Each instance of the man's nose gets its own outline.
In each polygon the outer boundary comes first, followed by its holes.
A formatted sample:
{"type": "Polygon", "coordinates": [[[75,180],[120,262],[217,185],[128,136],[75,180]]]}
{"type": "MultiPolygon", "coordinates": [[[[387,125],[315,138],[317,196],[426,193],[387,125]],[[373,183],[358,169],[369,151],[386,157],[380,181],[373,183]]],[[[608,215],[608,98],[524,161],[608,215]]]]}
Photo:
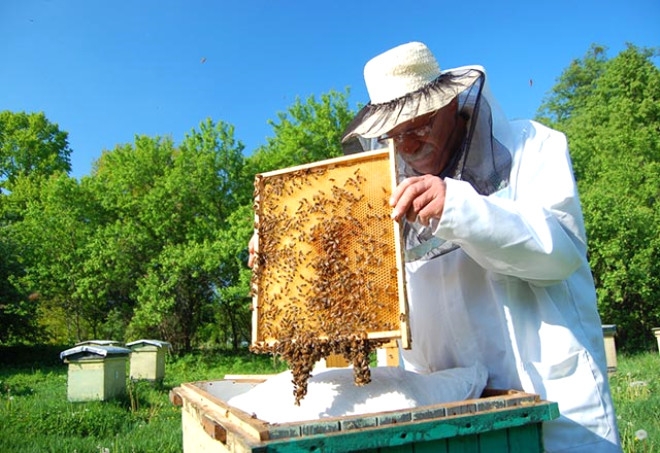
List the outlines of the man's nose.
{"type": "Polygon", "coordinates": [[[406,154],[412,154],[416,152],[420,146],[420,142],[410,138],[406,137],[401,140],[396,142],[396,151],[406,154]]]}

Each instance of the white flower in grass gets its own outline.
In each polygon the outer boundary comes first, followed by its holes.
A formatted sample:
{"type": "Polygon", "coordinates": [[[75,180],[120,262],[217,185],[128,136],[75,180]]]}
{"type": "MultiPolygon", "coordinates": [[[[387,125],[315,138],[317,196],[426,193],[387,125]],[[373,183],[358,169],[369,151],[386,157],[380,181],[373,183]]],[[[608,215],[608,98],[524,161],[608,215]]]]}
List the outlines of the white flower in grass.
{"type": "Polygon", "coordinates": [[[649,384],[645,381],[634,381],[630,383],[629,386],[633,388],[636,387],[645,387],[649,384]]]}
{"type": "Polygon", "coordinates": [[[643,441],[647,439],[648,435],[648,434],[645,430],[641,429],[635,432],[635,440],[639,441],[643,441]]]}

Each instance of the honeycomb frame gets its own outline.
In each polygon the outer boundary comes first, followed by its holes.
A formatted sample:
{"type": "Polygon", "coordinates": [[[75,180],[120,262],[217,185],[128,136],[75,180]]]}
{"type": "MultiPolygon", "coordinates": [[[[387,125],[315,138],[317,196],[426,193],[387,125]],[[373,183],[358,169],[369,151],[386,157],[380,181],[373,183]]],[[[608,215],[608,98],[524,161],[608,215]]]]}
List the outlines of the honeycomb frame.
{"type": "Polygon", "coordinates": [[[302,335],[325,339],[350,335],[377,341],[400,340],[401,347],[408,349],[410,345],[405,277],[401,248],[401,226],[390,218],[389,198],[394,185],[396,170],[391,148],[356,154],[259,174],[255,176],[255,228],[258,244],[252,279],[252,346],[272,345],[302,335]]]}

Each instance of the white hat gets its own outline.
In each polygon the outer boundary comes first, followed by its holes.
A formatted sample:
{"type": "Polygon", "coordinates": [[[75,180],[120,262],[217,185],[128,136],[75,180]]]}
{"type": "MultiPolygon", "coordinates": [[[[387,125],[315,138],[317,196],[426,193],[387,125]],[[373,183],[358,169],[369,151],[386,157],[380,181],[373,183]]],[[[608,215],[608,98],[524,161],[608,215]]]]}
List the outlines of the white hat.
{"type": "Polygon", "coordinates": [[[419,90],[437,78],[441,73],[440,68],[434,56],[425,44],[419,42],[410,42],[391,49],[371,59],[364,67],[364,77],[368,93],[373,104],[385,103],[419,90]]]}
{"type": "Polygon", "coordinates": [[[410,42],[386,51],[367,62],[364,68],[364,78],[371,102],[362,108],[343,133],[342,142],[346,143],[355,137],[376,138],[388,132],[398,125],[417,117],[438,110],[446,105],[460,93],[472,86],[479,78],[483,77],[483,72],[479,70],[457,68],[452,70],[442,71],[435,58],[427,46],[420,42],[410,42]]]}

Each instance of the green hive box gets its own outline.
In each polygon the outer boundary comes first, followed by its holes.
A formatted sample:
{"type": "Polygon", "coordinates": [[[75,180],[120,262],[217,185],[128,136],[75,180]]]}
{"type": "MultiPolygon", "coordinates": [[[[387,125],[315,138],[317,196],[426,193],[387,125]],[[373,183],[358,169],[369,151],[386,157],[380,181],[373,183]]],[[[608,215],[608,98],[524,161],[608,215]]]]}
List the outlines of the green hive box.
{"type": "Polygon", "coordinates": [[[542,438],[543,422],[559,417],[558,404],[540,399],[538,395],[514,391],[486,390],[481,398],[396,411],[381,412],[362,415],[327,418],[293,423],[270,424],[229,405],[225,401],[264,380],[255,376],[242,378],[181,384],[170,392],[170,401],[182,409],[183,453],[204,452],[212,453],[313,452],[368,452],[373,453],[434,452],[543,453],[542,438]]]}
{"type": "Polygon", "coordinates": [[[146,380],[157,381],[164,379],[165,369],[165,357],[167,352],[171,347],[170,343],[157,340],[143,340],[145,339],[127,343],[126,347],[131,349],[130,364],[130,378],[134,380],[146,380]]]}
{"type": "Polygon", "coordinates": [[[59,357],[68,365],[68,375],[67,396],[69,401],[76,402],[99,400],[103,401],[126,393],[126,374],[127,360],[130,353],[129,349],[123,347],[91,344],[83,344],[62,352],[59,357]]]}

